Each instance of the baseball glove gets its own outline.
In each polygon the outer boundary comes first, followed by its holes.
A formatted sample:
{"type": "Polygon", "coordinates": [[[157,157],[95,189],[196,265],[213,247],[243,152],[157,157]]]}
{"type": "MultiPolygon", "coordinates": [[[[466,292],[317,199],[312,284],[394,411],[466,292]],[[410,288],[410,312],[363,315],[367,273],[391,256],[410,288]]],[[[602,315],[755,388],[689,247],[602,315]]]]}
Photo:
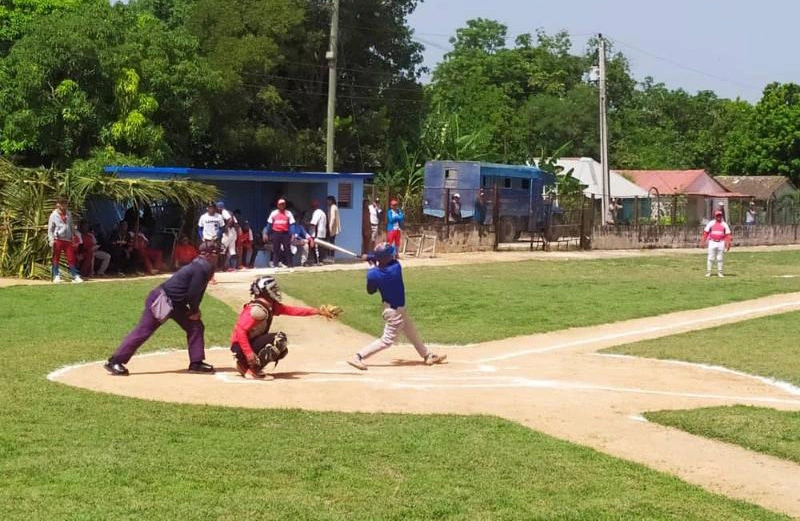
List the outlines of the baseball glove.
{"type": "Polygon", "coordinates": [[[319,309],[319,314],[330,320],[331,319],[336,319],[343,311],[341,307],[334,305],[322,305],[319,309]]]}

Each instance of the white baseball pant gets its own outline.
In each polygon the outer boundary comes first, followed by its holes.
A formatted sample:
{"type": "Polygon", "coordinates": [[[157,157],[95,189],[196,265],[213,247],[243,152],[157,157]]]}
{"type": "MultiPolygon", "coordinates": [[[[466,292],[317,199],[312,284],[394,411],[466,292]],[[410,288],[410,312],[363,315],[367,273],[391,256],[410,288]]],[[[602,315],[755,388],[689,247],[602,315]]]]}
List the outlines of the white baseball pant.
{"type": "Polygon", "coordinates": [[[411,318],[407,315],[404,307],[394,309],[384,302],[385,308],[383,312],[383,317],[385,324],[383,335],[371,343],[359,352],[358,355],[361,359],[365,359],[393,345],[396,341],[400,333],[403,333],[415,348],[420,356],[424,359],[429,354],[429,350],[423,343],[419,335],[411,318]]]}
{"type": "Polygon", "coordinates": [[[718,273],[723,273],[723,256],[725,248],[725,241],[718,241],[708,240],[707,273],[711,273],[713,263],[716,259],[718,273]]]}

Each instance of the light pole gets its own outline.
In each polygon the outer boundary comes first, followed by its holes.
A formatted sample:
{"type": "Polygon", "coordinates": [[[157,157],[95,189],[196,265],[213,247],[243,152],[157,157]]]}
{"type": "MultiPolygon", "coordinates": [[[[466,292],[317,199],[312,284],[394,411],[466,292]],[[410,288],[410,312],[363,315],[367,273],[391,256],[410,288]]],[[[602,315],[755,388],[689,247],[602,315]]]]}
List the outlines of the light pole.
{"type": "Polygon", "coordinates": [[[326,172],[334,172],[334,145],[336,102],[337,60],[338,53],[337,48],[338,31],[339,9],[339,0],[333,0],[332,8],[329,51],[325,54],[328,61],[329,71],[328,99],[327,116],[326,159],[326,172]]]}

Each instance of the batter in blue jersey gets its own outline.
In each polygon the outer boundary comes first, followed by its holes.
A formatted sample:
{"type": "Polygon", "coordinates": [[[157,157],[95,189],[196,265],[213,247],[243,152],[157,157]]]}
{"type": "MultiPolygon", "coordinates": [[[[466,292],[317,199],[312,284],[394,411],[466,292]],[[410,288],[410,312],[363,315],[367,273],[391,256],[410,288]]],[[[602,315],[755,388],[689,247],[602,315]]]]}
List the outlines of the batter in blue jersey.
{"type": "Polygon", "coordinates": [[[367,290],[369,294],[380,293],[384,306],[383,317],[385,324],[383,335],[358,352],[347,362],[352,366],[362,370],[367,370],[366,359],[379,352],[393,345],[396,341],[399,334],[403,333],[412,344],[423,359],[426,365],[432,365],[440,363],[446,359],[446,355],[438,355],[430,351],[421,340],[411,318],[407,315],[405,305],[405,294],[401,264],[395,259],[396,249],[394,245],[388,243],[384,243],[377,246],[374,252],[364,256],[371,266],[367,273],[367,290]]]}

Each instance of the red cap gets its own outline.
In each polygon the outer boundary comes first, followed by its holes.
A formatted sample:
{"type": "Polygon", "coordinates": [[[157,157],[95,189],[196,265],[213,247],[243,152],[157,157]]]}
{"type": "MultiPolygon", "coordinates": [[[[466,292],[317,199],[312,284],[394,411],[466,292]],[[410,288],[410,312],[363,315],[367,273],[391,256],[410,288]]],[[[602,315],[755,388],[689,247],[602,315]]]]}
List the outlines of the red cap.
{"type": "Polygon", "coordinates": [[[393,206],[398,204],[398,201],[396,199],[392,199],[390,202],[390,206],[393,206]]]}
{"type": "Polygon", "coordinates": [[[718,211],[715,212],[715,217],[718,216],[722,216],[723,214],[723,212],[718,210],[718,211]]]}

